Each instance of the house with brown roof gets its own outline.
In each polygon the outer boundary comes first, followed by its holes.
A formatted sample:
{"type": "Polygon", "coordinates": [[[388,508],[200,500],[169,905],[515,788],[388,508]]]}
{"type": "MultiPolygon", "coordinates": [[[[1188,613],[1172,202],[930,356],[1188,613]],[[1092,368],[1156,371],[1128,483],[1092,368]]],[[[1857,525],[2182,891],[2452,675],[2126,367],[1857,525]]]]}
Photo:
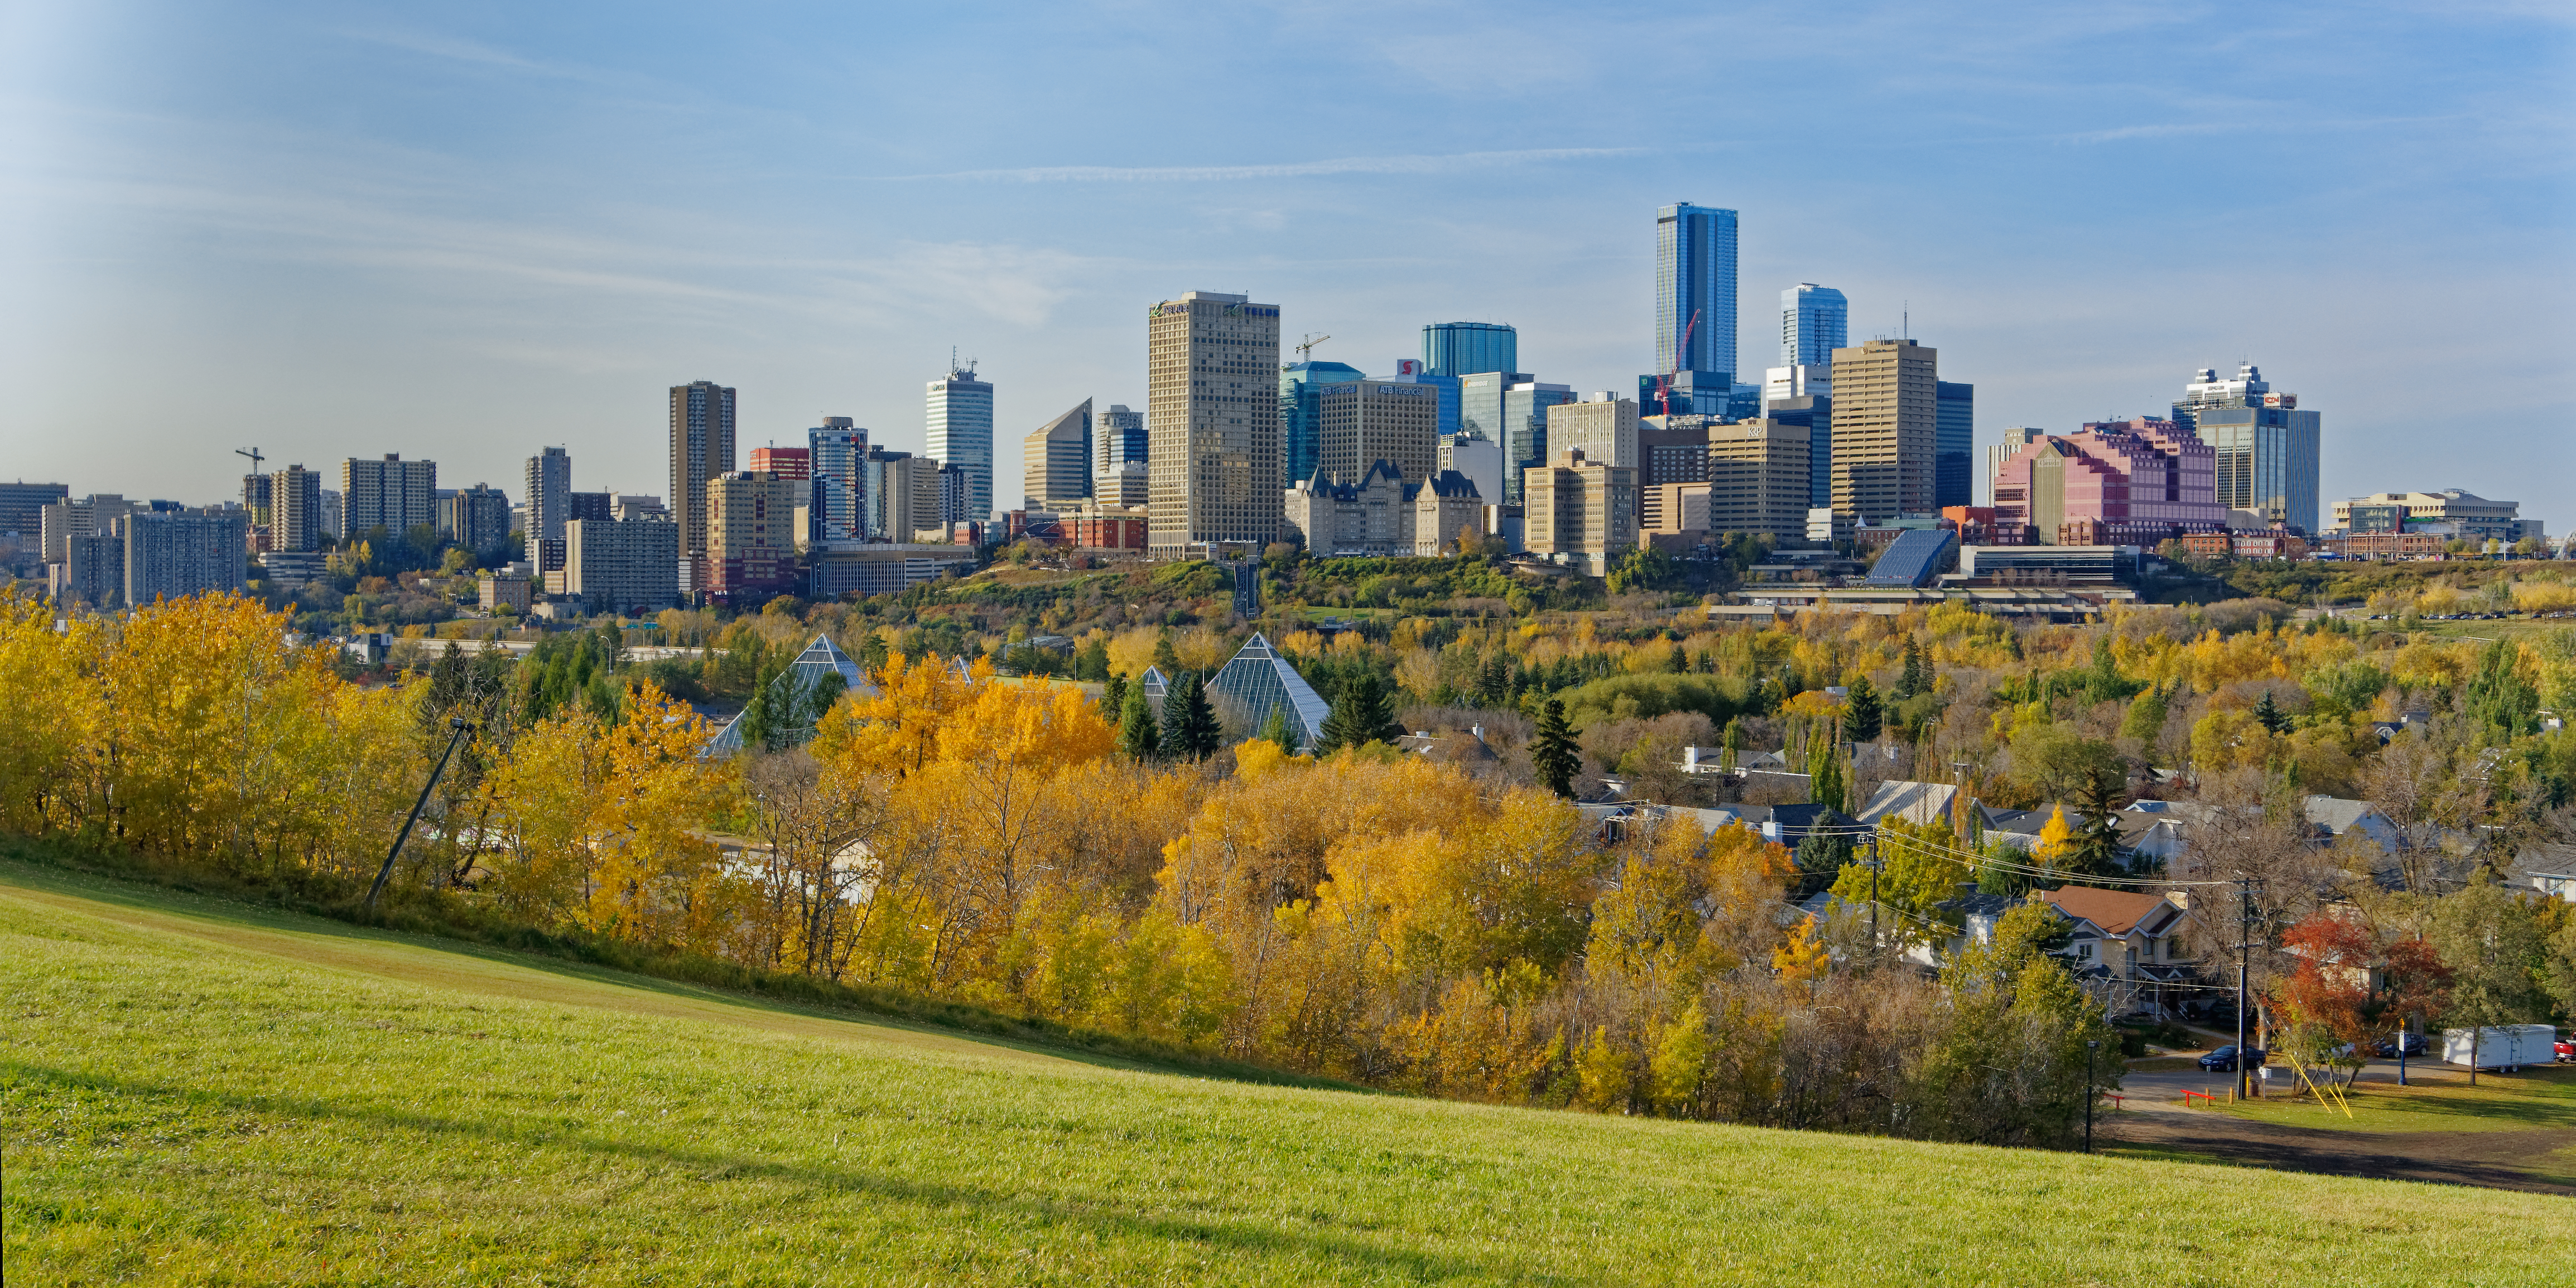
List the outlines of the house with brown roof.
{"type": "Polygon", "coordinates": [[[2183,896],[2069,885],[2033,893],[2070,923],[2071,941],[2064,953],[2078,979],[2114,1016],[2138,1011],[2170,1016],[2191,991],[2176,986],[2191,983],[2201,967],[2180,938],[2189,924],[2189,911],[2183,896]]]}

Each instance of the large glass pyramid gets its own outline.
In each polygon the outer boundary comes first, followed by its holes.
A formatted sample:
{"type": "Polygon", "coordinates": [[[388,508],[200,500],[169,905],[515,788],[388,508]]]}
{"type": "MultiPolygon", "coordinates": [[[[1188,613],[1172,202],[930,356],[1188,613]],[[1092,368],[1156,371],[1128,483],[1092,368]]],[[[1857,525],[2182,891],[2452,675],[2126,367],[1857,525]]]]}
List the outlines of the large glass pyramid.
{"type": "MultiPolygon", "coordinates": [[[[770,699],[775,706],[800,706],[831,678],[836,678],[841,690],[871,697],[877,692],[859,665],[825,636],[819,634],[773,682],[770,699]],[[792,704],[785,701],[790,698],[801,700],[792,704]]],[[[703,747],[700,758],[722,758],[743,751],[741,715],[737,714],[703,747]]],[[[801,721],[785,736],[790,744],[799,745],[812,738],[816,726],[810,719],[801,721]]]]}
{"type": "Polygon", "coordinates": [[[1313,746],[1329,713],[1329,706],[1288,662],[1280,657],[1262,634],[1254,633],[1231,660],[1208,683],[1211,700],[1229,704],[1254,732],[1265,724],[1274,709],[1285,707],[1287,724],[1297,751],[1313,746]]]}

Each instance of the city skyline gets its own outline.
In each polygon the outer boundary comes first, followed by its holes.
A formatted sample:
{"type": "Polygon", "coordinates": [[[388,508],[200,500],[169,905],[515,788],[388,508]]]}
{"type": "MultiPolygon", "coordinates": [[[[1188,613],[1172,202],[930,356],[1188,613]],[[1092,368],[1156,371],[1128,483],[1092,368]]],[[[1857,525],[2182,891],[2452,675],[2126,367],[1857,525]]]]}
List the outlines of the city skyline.
{"type": "MultiPolygon", "coordinates": [[[[1583,391],[1629,388],[1653,343],[1651,209],[1681,199],[1740,212],[1737,364],[1768,357],[1778,291],[1811,280],[1846,292],[1852,341],[1909,330],[1977,391],[1978,454],[2013,424],[2052,429],[2160,411],[2187,372],[2250,357],[2335,417],[2325,432],[2322,496],[2441,486],[2528,499],[2528,512],[2569,527],[2570,329],[2565,115],[2540,93],[2567,46],[2566,23],[2531,14],[2389,15],[2360,35],[2326,30],[2329,9],[2280,9],[2206,40],[2205,16],[1923,11],[1870,33],[1728,18],[1744,83],[1726,94],[1678,83],[1658,97],[1586,92],[1624,77],[1642,16],[1499,9],[1495,28],[1560,51],[1542,77],[1499,95],[1429,40],[1445,19],[1402,11],[1360,66],[1293,49],[1279,66],[1226,62],[1254,84],[1365,88],[1324,109],[1332,144],[1235,132],[1257,109],[1224,106],[1174,132],[1089,85],[1032,119],[1030,98],[991,92],[1064,33],[1139,77],[1240,45],[1247,17],[1207,13],[1161,35],[1095,10],[1028,11],[1025,35],[994,29],[991,64],[947,87],[912,72],[833,111],[783,91],[805,71],[861,56],[856,29],[804,19],[797,52],[713,18],[647,17],[621,35],[597,13],[369,26],[255,6],[226,20],[152,7],[14,16],[0,54],[20,88],[0,159],[0,269],[25,304],[2,351],[31,392],[0,471],[92,491],[212,502],[234,492],[234,446],[310,463],[391,453],[440,460],[442,478],[507,486],[543,445],[569,447],[582,489],[661,493],[661,391],[702,375],[741,391],[740,444],[792,446],[825,415],[848,415],[891,449],[926,450],[919,392],[955,346],[996,383],[994,479],[1021,477],[1021,439],[1072,402],[1145,404],[1138,308],[1199,288],[1279,301],[1286,339],[1331,334],[1314,354],[1378,376],[1419,351],[1422,325],[1461,318],[1517,325],[1522,368],[1583,391]],[[290,396],[207,400],[178,419],[137,404],[175,391],[260,387],[290,396]],[[1887,86],[1867,74],[1872,49],[1922,47],[1921,77],[1887,86]],[[721,92],[667,60],[678,45],[744,73],[721,92]],[[671,152],[726,176],[696,198],[666,183],[671,152]],[[1895,107],[1917,109],[1863,140],[1822,126],[1895,107]],[[2427,424],[2482,434],[2495,451],[2447,452],[2427,424]],[[925,123],[940,114],[979,140],[965,158],[925,123]],[[2065,201],[2180,188],[2185,201],[2065,201]],[[848,202],[770,200],[822,182],[848,202]],[[1402,144],[1340,142],[1403,120],[1402,144]],[[1890,218],[1891,193],[1939,194],[1890,218]],[[2123,101],[2103,81],[2167,86],[2123,101]],[[1775,109],[1762,88],[1816,88],[1775,109]],[[2275,56],[2285,40],[2312,46],[2296,67],[2275,56]],[[2263,98],[2216,89],[2259,74],[2263,98]],[[1722,177],[1675,182],[1680,160],[1722,177]],[[2251,293],[2263,310],[2212,306],[2251,293]]],[[[955,19],[903,14],[864,47],[891,64],[956,37],[955,19]]],[[[1659,17],[1683,35],[1719,20],[1659,17]]]]}

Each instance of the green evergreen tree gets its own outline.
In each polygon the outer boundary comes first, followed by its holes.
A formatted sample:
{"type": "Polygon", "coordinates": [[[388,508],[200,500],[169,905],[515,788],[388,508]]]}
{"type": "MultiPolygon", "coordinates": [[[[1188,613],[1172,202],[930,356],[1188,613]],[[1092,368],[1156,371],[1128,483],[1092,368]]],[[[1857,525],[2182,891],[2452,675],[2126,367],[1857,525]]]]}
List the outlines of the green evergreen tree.
{"type": "Polygon", "coordinates": [[[890,651],[883,633],[871,630],[862,645],[856,660],[865,674],[873,675],[883,670],[887,663],[890,651]]]}
{"type": "Polygon", "coordinates": [[[1810,778],[1810,802],[1823,805],[1836,810],[1848,810],[1847,794],[1848,790],[1840,747],[1829,726],[1810,739],[1808,758],[1808,771],[1810,778]]]}
{"type": "Polygon", "coordinates": [[[1906,641],[1904,656],[1904,667],[1896,695],[1899,700],[1909,699],[1929,690],[1929,683],[1922,653],[1916,641],[1910,637],[1906,641]]]}
{"type": "Polygon", "coordinates": [[[1181,698],[1177,736],[1171,742],[1172,754],[1202,761],[1212,755],[1223,745],[1221,724],[1206,693],[1204,676],[1192,672],[1185,683],[1174,688],[1181,698]]]}
{"type": "Polygon", "coordinates": [[[1540,720],[1531,745],[1532,768],[1542,783],[1559,796],[1571,798],[1573,779],[1581,764],[1579,748],[1567,722],[1562,700],[1550,699],[1544,703],[1540,720]]]}
{"type": "Polygon", "coordinates": [[[1665,670],[1672,673],[1685,673],[1688,669],[1688,657],[1681,643],[1675,642],[1670,647],[1665,666],[1665,670]]]}
{"type": "Polygon", "coordinates": [[[1395,720],[1392,699],[1375,672],[1363,670],[1347,678],[1329,712],[1317,746],[1319,753],[1364,745],[1371,741],[1391,742],[1404,733],[1395,720]]]}
{"type": "Polygon", "coordinates": [[[1081,681],[1105,681],[1109,675],[1109,662],[1105,638],[1096,638],[1078,652],[1074,660],[1074,677],[1081,681]]]}
{"type": "Polygon", "coordinates": [[[1127,678],[1113,673],[1104,678],[1101,702],[1102,710],[1111,714],[1112,719],[1123,719],[1127,696],[1130,686],[1127,678]]]}
{"type": "Polygon", "coordinates": [[[2277,735],[2288,732],[2291,718],[2279,708],[2272,691],[2267,689],[2254,712],[2254,717],[2265,729],[2277,735]]]}
{"type": "Polygon", "coordinates": [[[1856,678],[1849,689],[1842,725],[1844,738],[1855,743],[1875,742],[1883,729],[1883,710],[1878,696],[1868,677],[1864,675],[1856,678]]]}
{"type": "Polygon", "coordinates": [[[1167,680],[1176,681],[1182,667],[1173,646],[1169,629],[1165,628],[1158,635],[1151,665],[1161,672],[1167,680]]]}
{"type": "Polygon", "coordinates": [[[1118,748],[1132,758],[1142,761],[1156,758],[1160,747],[1160,730],[1157,714],[1148,700],[1143,685],[1139,683],[1128,687],[1123,698],[1118,739],[1118,748]]]}
{"type": "Polygon", "coordinates": [[[1296,752],[1297,748],[1287,715],[1286,703],[1275,703],[1271,708],[1261,727],[1258,737],[1271,742],[1290,753],[1296,752]]]}
{"type": "Polygon", "coordinates": [[[2103,878],[2118,875],[2126,870],[2117,822],[2118,798],[2125,785],[2125,774],[2119,766],[2096,764],[2088,767],[2080,790],[2084,820],[2076,827],[2059,866],[2079,877],[2103,878]]]}
{"type": "Polygon", "coordinates": [[[1159,733],[1161,749],[1166,756],[1178,757],[1187,755],[1183,744],[1183,731],[1188,719],[1188,672],[1174,672],[1169,674],[1159,715],[1160,725],[1159,733]]]}

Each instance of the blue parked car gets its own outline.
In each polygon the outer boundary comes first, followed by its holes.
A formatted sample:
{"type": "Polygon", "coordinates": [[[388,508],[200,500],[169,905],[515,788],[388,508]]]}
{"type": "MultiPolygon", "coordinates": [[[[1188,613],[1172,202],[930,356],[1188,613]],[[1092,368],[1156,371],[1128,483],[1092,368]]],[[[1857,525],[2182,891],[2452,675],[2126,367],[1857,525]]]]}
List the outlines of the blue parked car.
{"type": "MultiPolygon", "coordinates": [[[[2238,1048],[2231,1044],[2219,1048],[2201,1057],[2197,1062],[2202,1071],[2236,1071],[2238,1048]]],[[[2247,1058],[2249,1066],[2259,1068],[2267,1063],[2267,1053],[2260,1049],[2248,1049],[2247,1058]]]]}

